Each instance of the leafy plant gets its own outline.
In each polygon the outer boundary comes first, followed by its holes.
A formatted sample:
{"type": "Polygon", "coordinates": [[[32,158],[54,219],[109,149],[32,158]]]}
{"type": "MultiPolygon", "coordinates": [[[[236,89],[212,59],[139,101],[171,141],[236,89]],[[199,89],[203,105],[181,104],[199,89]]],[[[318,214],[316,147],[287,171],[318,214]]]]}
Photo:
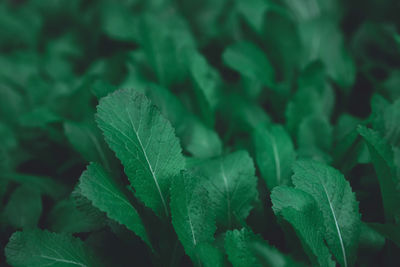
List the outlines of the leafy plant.
{"type": "Polygon", "coordinates": [[[395,1],[271,0],[219,0],[185,1],[181,0],[67,1],[32,0],[20,1],[6,0],[0,3],[0,165],[0,228],[1,264],[13,266],[244,266],[398,266],[400,262],[400,74],[399,18],[395,1]]]}

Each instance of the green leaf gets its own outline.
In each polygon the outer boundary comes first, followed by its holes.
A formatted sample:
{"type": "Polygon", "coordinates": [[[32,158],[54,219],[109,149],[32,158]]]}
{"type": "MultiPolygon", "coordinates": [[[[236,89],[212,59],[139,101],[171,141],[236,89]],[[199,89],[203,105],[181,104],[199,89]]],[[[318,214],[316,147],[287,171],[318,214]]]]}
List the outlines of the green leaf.
{"type": "Polygon", "coordinates": [[[86,171],[82,173],[79,184],[81,194],[91,201],[95,207],[106,213],[112,219],[124,225],[136,234],[146,243],[151,247],[150,241],[143,223],[138,213],[123,190],[122,185],[119,185],[98,163],[92,163],[88,166],[86,171]]]}
{"type": "MultiPolygon", "coordinates": [[[[377,229],[374,229],[373,225],[362,222],[361,225],[360,242],[359,240],[360,246],[360,250],[378,251],[382,249],[385,244],[385,237],[378,232],[377,229]]],[[[387,232],[390,232],[390,227],[388,227],[389,231],[387,232]]]]}
{"type": "Polygon", "coordinates": [[[144,16],[139,26],[139,42],[145,53],[147,58],[147,62],[152,68],[158,80],[161,85],[167,87],[174,83],[181,81],[185,78],[188,73],[187,63],[187,56],[193,52],[195,46],[193,38],[185,22],[178,16],[171,14],[164,16],[160,14],[159,16],[144,16]]]}
{"type": "Polygon", "coordinates": [[[338,26],[335,21],[322,16],[298,24],[299,32],[303,43],[304,51],[304,65],[316,60],[321,60],[325,66],[328,75],[343,89],[349,89],[354,84],[356,71],[353,59],[345,48],[343,38],[338,26]]]}
{"type": "Polygon", "coordinates": [[[240,230],[235,230],[226,232],[225,241],[225,246],[226,252],[228,256],[229,261],[236,267],[258,266],[262,266],[258,260],[253,254],[250,248],[250,244],[256,241],[260,238],[253,233],[249,230],[243,228],[240,230]]]}
{"type": "Polygon", "coordinates": [[[178,140],[175,135],[174,130],[167,119],[162,116],[157,108],[150,103],[144,95],[123,90],[119,90],[102,99],[98,107],[97,118],[98,127],[103,131],[106,140],[110,147],[121,161],[124,167],[129,180],[136,192],[136,196],[155,212],[158,215],[164,214],[168,216],[168,211],[167,204],[169,193],[169,187],[173,179],[184,167],[184,159],[181,153],[181,148],[178,140]]]}
{"type": "MultiPolygon", "coordinates": [[[[398,69],[394,69],[389,73],[389,77],[384,81],[382,85],[382,89],[386,96],[387,95],[388,95],[390,99],[395,100],[400,98],[400,92],[398,89],[400,85],[400,72],[398,69]]],[[[397,35],[398,39],[399,41],[400,39],[400,35],[397,35]]]]}
{"type": "Polygon", "coordinates": [[[230,123],[230,127],[236,131],[243,132],[247,134],[253,131],[261,125],[268,125],[271,123],[271,119],[267,113],[256,103],[248,100],[239,95],[231,94],[224,98],[221,107],[224,118],[227,118],[226,122],[230,123]],[[231,107],[235,107],[234,109],[231,107]]]}
{"type": "Polygon", "coordinates": [[[55,199],[59,199],[67,194],[68,190],[65,185],[64,185],[49,177],[35,176],[26,174],[14,173],[7,173],[9,174],[4,174],[4,178],[7,180],[19,183],[19,184],[24,185],[31,188],[36,190],[41,193],[49,196],[55,199]]]}
{"type": "Polygon", "coordinates": [[[318,83],[316,84],[307,84],[302,86],[294,95],[292,99],[288,104],[286,108],[285,115],[286,116],[287,128],[291,134],[293,136],[297,135],[299,126],[305,118],[315,115],[321,117],[325,117],[329,118],[332,112],[335,97],[333,89],[330,86],[318,83]]]}
{"type": "Polygon", "coordinates": [[[202,243],[196,246],[196,254],[200,260],[201,263],[203,267],[221,267],[226,266],[225,260],[223,252],[214,246],[208,243],[202,243]]]}
{"type": "Polygon", "coordinates": [[[385,129],[384,130],[384,136],[387,141],[391,144],[395,146],[400,146],[400,99],[399,99],[391,105],[385,108],[385,110],[383,116],[385,129]]]}
{"type": "Polygon", "coordinates": [[[39,192],[26,186],[19,186],[12,194],[9,199],[7,204],[4,208],[2,215],[14,228],[22,228],[27,229],[36,227],[39,221],[40,217],[42,213],[42,201],[41,196],[39,192]]]}
{"type": "Polygon", "coordinates": [[[338,120],[333,132],[334,142],[332,152],[333,162],[333,166],[345,173],[349,172],[358,162],[366,163],[369,157],[367,148],[362,139],[359,135],[357,129],[358,124],[361,122],[360,120],[347,114],[343,114],[338,120]]]}
{"type": "Polygon", "coordinates": [[[187,109],[180,100],[167,89],[156,85],[150,85],[147,95],[157,107],[159,107],[162,113],[171,123],[176,130],[176,134],[181,140],[183,148],[194,156],[203,158],[221,155],[222,144],[217,133],[201,122],[199,118],[198,118],[187,109]]]}
{"type": "Polygon", "coordinates": [[[111,170],[110,163],[110,153],[109,149],[105,143],[100,131],[98,129],[95,124],[89,123],[90,122],[85,123],[65,122],[64,125],[64,131],[69,141],[73,145],[74,149],[78,151],[86,161],[91,162],[101,162],[105,167],[106,165],[107,170],[111,170]]]}
{"type": "Polygon", "coordinates": [[[254,254],[259,260],[262,264],[262,266],[281,267],[287,267],[306,266],[305,264],[294,261],[291,257],[282,253],[276,248],[271,246],[267,243],[262,240],[260,241],[256,241],[251,244],[251,248],[254,254]]]}
{"type": "Polygon", "coordinates": [[[320,161],[325,162],[330,162],[331,160],[329,153],[331,149],[333,140],[332,136],[333,130],[327,118],[323,116],[317,115],[311,115],[304,118],[302,122],[300,123],[297,136],[298,150],[299,157],[304,158],[309,158],[320,161]]]}
{"type": "Polygon", "coordinates": [[[209,194],[211,202],[216,214],[216,219],[218,224],[230,228],[234,225],[243,223],[249,214],[258,198],[257,183],[257,179],[255,173],[254,163],[246,151],[238,151],[227,155],[214,159],[204,161],[192,169],[197,173],[199,173],[206,178],[205,186],[209,194]]]}
{"type": "Polygon", "coordinates": [[[203,119],[210,127],[214,125],[215,121],[215,110],[220,100],[220,92],[219,88],[222,84],[222,81],[216,69],[209,65],[207,61],[200,53],[196,53],[192,55],[190,67],[191,76],[193,81],[196,99],[199,103],[200,111],[203,119]]]}
{"type": "Polygon", "coordinates": [[[276,186],[281,185],[286,185],[290,183],[291,168],[296,156],[291,138],[282,126],[274,125],[268,129],[264,127],[258,127],[253,134],[253,141],[255,149],[256,161],[260,170],[262,177],[265,181],[270,191],[276,186]]]}
{"type": "Polygon", "coordinates": [[[261,33],[263,25],[265,13],[267,12],[271,5],[270,1],[262,0],[236,0],[237,9],[238,11],[243,17],[246,21],[256,32],[261,33]]]}
{"type": "MultiPolygon", "coordinates": [[[[95,221],[101,225],[105,225],[108,221],[107,214],[98,209],[97,207],[93,206],[93,203],[87,198],[83,195],[79,186],[75,186],[75,187],[70,196],[72,200],[73,204],[79,212],[83,213],[86,216],[95,221]]],[[[114,223],[117,224],[119,223],[114,223]]]]}
{"type": "Polygon", "coordinates": [[[268,244],[259,236],[255,234],[250,230],[242,227],[242,229],[229,231],[226,232],[224,246],[229,260],[234,267],[261,266],[266,266],[264,262],[271,264],[267,266],[301,266],[277,251],[268,244]]]}
{"type": "Polygon", "coordinates": [[[101,25],[104,32],[113,39],[125,41],[136,41],[137,37],[137,33],[134,25],[137,25],[136,20],[135,22],[136,17],[131,15],[129,8],[123,4],[119,3],[111,2],[105,2],[100,5],[102,9],[102,25],[101,25]]]}
{"type": "Polygon", "coordinates": [[[58,234],[40,230],[30,230],[32,231],[15,232],[10,238],[10,240],[5,249],[5,253],[9,264],[13,266],[24,267],[60,266],[80,266],[84,267],[99,266],[103,266],[99,258],[95,256],[92,250],[83,243],[80,239],[64,234],[58,234]]]}
{"type": "Polygon", "coordinates": [[[239,72],[242,76],[247,78],[253,81],[260,81],[263,85],[268,86],[273,86],[275,78],[275,73],[273,68],[270,62],[263,51],[254,44],[247,42],[243,41],[232,45],[227,48],[224,52],[222,57],[225,64],[231,68],[239,72]]]}
{"type": "Polygon", "coordinates": [[[76,207],[73,198],[68,198],[57,203],[49,213],[47,220],[49,229],[54,232],[73,233],[78,233],[95,231],[106,225],[103,220],[99,220],[98,216],[92,216],[76,207]]]}
{"type": "Polygon", "coordinates": [[[279,186],[274,188],[271,195],[271,199],[273,204],[273,209],[276,214],[281,216],[292,225],[301,241],[303,246],[314,266],[335,266],[335,264],[332,260],[332,256],[329,251],[324,241],[324,235],[325,231],[323,218],[318,206],[312,196],[305,192],[298,189],[283,186],[279,186]]]}
{"type": "Polygon", "coordinates": [[[376,231],[381,234],[386,238],[392,241],[400,248],[400,228],[398,224],[384,224],[374,223],[370,223],[367,225],[376,231]]]}
{"type": "Polygon", "coordinates": [[[196,253],[197,245],[204,243],[212,243],[214,240],[214,233],[216,229],[215,222],[215,215],[213,210],[209,208],[211,203],[207,192],[202,184],[201,177],[195,175],[189,172],[182,172],[180,176],[179,174],[174,180],[171,187],[171,201],[170,203],[172,219],[172,223],[176,233],[184,248],[187,255],[191,257],[194,262],[198,262],[201,260],[196,253]]]}
{"type": "Polygon", "coordinates": [[[63,119],[54,113],[46,107],[40,107],[32,110],[20,116],[19,121],[22,126],[29,127],[43,127],[47,125],[48,124],[61,121],[63,119]]]}
{"type": "Polygon", "coordinates": [[[360,230],[360,215],[358,209],[358,204],[349,184],[341,173],[335,169],[322,163],[314,161],[304,160],[296,163],[294,167],[294,174],[292,178],[295,187],[308,193],[314,198],[323,215],[325,230],[325,239],[331,252],[342,266],[349,266],[353,265],[356,255],[360,230]]]}
{"type": "Polygon", "coordinates": [[[392,149],[388,143],[375,131],[364,126],[359,126],[358,131],[367,144],[378,179],[383,201],[386,221],[389,223],[395,222],[399,222],[400,218],[400,207],[398,203],[400,203],[400,194],[399,189],[400,181],[396,176],[396,172],[394,164],[393,153],[392,149]]]}

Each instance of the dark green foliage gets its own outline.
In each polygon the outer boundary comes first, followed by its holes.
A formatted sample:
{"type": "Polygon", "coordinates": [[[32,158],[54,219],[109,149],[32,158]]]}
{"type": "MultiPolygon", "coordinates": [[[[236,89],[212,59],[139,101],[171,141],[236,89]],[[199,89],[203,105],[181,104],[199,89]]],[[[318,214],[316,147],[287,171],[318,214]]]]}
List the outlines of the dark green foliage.
{"type": "Polygon", "coordinates": [[[324,0],[86,0],[2,0],[0,4],[0,221],[0,266],[202,266],[206,267],[301,266],[400,266],[400,45],[398,1],[324,0]]]}

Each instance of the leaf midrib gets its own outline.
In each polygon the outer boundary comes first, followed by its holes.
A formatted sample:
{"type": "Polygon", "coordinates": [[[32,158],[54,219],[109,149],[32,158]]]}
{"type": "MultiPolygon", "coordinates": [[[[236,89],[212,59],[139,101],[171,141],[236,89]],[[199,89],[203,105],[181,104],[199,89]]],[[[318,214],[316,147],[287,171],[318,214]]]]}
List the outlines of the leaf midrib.
{"type": "Polygon", "coordinates": [[[344,262],[344,267],[347,267],[347,261],[345,249],[343,242],[342,236],[341,234],[339,225],[337,221],[336,215],[334,210],[329,196],[325,186],[319,177],[319,179],[323,188],[329,204],[334,220],[340,243],[342,251],[344,262]]]}
{"type": "Polygon", "coordinates": [[[223,164],[221,159],[220,164],[221,174],[223,179],[226,192],[227,205],[228,213],[228,226],[230,227],[232,222],[231,215],[231,198],[229,190],[228,181],[226,176],[225,169],[223,165],[223,164]]]}
{"type": "Polygon", "coordinates": [[[271,142],[272,150],[273,150],[275,167],[276,179],[277,185],[280,185],[281,175],[281,169],[279,157],[279,152],[277,148],[276,141],[274,137],[271,133],[268,133],[268,136],[271,142]]]}
{"type": "Polygon", "coordinates": [[[160,196],[165,212],[165,213],[168,217],[168,211],[165,200],[160,188],[159,184],[149,160],[145,149],[144,148],[138,133],[138,131],[135,126],[133,122],[131,114],[128,108],[126,108],[127,113],[132,127],[135,133],[136,137],[138,141],[144,156],[155,184],[160,196]]]}
{"type": "MultiPolygon", "coordinates": [[[[57,258],[49,256],[43,255],[38,255],[42,258],[55,261],[56,262],[60,262],[67,263],[80,266],[85,267],[87,267],[87,265],[77,262],[73,261],[60,258],[57,258]]],[[[44,266],[46,266],[45,264],[44,266]]]]}

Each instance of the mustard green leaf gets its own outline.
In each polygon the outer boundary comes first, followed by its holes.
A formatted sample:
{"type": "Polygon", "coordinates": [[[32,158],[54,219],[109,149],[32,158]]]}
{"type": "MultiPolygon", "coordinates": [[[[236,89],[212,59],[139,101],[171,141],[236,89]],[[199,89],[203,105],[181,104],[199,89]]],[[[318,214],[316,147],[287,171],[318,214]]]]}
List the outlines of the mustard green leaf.
{"type": "Polygon", "coordinates": [[[106,213],[108,217],[116,221],[125,226],[132,231],[151,247],[151,244],[144,225],[138,213],[132,204],[124,191],[122,186],[115,180],[97,163],[92,163],[88,166],[86,171],[82,173],[79,184],[81,194],[91,201],[95,207],[106,213]]]}
{"type": "Polygon", "coordinates": [[[328,248],[324,241],[324,237],[325,229],[322,214],[317,204],[311,195],[301,190],[284,186],[277,186],[272,191],[271,198],[273,205],[273,209],[276,214],[281,216],[292,225],[301,241],[303,246],[309,257],[314,266],[335,266],[328,248]]]}
{"type": "Polygon", "coordinates": [[[221,157],[203,161],[191,169],[200,174],[206,178],[205,187],[208,191],[212,206],[215,210],[217,223],[230,228],[235,225],[240,224],[245,221],[250,212],[253,208],[254,204],[258,199],[257,182],[253,160],[246,151],[238,151],[221,157]]]}
{"type": "Polygon", "coordinates": [[[312,196],[315,200],[319,208],[322,212],[325,230],[324,237],[331,252],[342,266],[353,266],[357,252],[360,229],[360,215],[358,209],[358,203],[352,190],[348,182],[340,172],[333,168],[325,164],[309,160],[303,160],[297,162],[294,166],[294,174],[292,177],[293,183],[297,189],[303,190],[312,196]]]}
{"type": "Polygon", "coordinates": [[[292,266],[305,266],[296,262],[286,255],[282,254],[275,248],[271,246],[259,236],[255,234],[250,230],[245,228],[239,230],[237,229],[226,232],[224,244],[228,258],[234,267],[261,266],[287,267],[292,266]]]}
{"type": "Polygon", "coordinates": [[[173,179],[184,167],[184,159],[181,153],[181,149],[180,144],[170,123],[167,119],[163,117],[158,109],[150,103],[148,99],[142,94],[124,90],[119,90],[102,99],[97,109],[97,122],[99,127],[103,132],[107,143],[121,161],[124,166],[125,171],[132,186],[135,190],[135,195],[149,207],[159,216],[163,214],[169,216],[168,207],[169,187],[173,179]]]}
{"type": "Polygon", "coordinates": [[[263,266],[257,257],[256,257],[251,249],[251,245],[255,242],[262,239],[246,228],[242,228],[241,230],[234,229],[236,230],[226,232],[225,239],[225,249],[228,256],[229,261],[231,262],[233,266],[237,267],[258,266],[263,266]]]}
{"type": "Polygon", "coordinates": [[[18,267],[31,267],[54,266],[62,267],[67,266],[79,266],[84,267],[99,266],[103,266],[99,258],[94,253],[90,247],[86,246],[84,242],[79,239],[67,234],[62,234],[52,233],[45,230],[32,230],[28,231],[16,232],[10,237],[10,240],[5,249],[7,261],[10,265],[18,267]]]}
{"type": "Polygon", "coordinates": [[[210,207],[211,202],[206,189],[205,188],[202,183],[203,178],[190,172],[184,171],[174,179],[171,188],[171,200],[170,205],[171,209],[172,223],[176,233],[184,248],[186,253],[195,263],[199,263],[200,259],[196,253],[197,245],[204,243],[212,243],[214,240],[214,234],[216,229],[215,220],[215,213],[210,207]]]}

